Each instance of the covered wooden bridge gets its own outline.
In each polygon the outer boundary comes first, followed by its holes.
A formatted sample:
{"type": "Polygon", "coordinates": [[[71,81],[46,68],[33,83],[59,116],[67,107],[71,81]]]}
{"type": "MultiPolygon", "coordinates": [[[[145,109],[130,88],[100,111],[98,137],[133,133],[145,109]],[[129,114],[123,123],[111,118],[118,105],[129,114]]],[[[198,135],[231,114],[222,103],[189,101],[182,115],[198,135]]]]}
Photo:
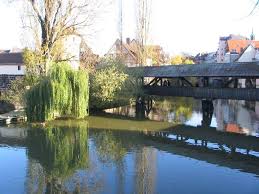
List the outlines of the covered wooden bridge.
{"type": "Polygon", "coordinates": [[[145,90],[146,94],[164,96],[180,96],[211,99],[228,99],[247,100],[254,101],[259,100],[259,89],[256,88],[256,79],[259,79],[259,63],[252,62],[248,63],[216,63],[206,64],[184,65],[155,66],[147,67],[138,67],[130,68],[130,71],[137,71],[143,82],[143,87],[145,90]]]}

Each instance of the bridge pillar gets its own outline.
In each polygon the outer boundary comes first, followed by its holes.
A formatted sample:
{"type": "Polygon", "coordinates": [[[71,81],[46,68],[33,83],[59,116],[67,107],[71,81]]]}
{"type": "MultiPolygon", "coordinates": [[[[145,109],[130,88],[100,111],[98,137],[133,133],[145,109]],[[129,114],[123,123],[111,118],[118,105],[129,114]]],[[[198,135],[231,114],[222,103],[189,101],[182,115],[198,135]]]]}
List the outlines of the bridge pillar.
{"type": "Polygon", "coordinates": [[[238,80],[239,79],[235,78],[234,83],[234,88],[238,88],[238,80]]]}
{"type": "Polygon", "coordinates": [[[214,110],[213,102],[210,100],[202,100],[202,123],[201,123],[203,127],[209,127],[211,123],[212,118],[214,110]]]}
{"type": "Polygon", "coordinates": [[[136,118],[141,119],[145,118],[145,100],[144,96],[138,96],[136,99],[135,111],[136,117],[136,118]]]}

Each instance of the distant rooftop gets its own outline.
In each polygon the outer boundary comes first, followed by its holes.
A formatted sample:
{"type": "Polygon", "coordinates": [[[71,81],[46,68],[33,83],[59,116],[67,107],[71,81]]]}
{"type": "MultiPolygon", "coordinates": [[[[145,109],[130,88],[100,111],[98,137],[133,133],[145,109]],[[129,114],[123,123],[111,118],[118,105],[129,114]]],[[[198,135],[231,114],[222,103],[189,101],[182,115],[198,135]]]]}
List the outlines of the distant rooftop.
{"type": "Polygon", "coordinates": [[[220,40],[226,41],[231,40],[248,40],[250,39],[244,36],[231,34],[228,36],[220,37],[220,40]]]}
{"type": "Polygon", "coordinates": [[[249,40],[228,40],[227,42],[228,44],[228,48],[229,52],[235,52],[241,54],[243,50],[247,48],[250,44],[256,48],[259,48],[259,41],[249,40]]]}
{"type": "Polygon", "coordinates": [[[0,65],[9,64],[23,64],[23,61],[22,52],[1,52],[0,50],[0,65]]]}

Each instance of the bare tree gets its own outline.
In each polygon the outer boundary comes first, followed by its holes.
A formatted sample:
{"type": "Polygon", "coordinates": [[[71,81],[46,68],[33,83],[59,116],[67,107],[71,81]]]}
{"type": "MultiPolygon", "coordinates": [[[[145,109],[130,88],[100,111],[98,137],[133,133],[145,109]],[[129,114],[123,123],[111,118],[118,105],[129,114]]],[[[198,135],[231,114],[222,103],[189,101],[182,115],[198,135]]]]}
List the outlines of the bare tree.
{"type": "Polygon", "coordinates": [[[137,26],[136,37],[138,41],[138,60],[139,64],[144,65],[145,65],[146,61],[146,51],[145,47],[146,47],[149,36],[150,19],[151,13],[151,0],[137,0],[137,26]]]}
{"type": "Polygon", "coordinates": [[[99,56],[93,53],[93,52],[89,46],[85,43],[84,38],[81,43],[80,63],[80,67],[84,69],[86,69],[91,72],[94,72],[96,66],[100,60],[99,56]]]}
{"type": "Polygon", "coordinates": [[[83,36],[85,31],[89,26],[93,24],[98,12],[103,4],[101,0],[23,0],[26,7],[28,11],[24,18],[24,26],[30,29],[33,34],[35,43],[40,49],[45,60],[45,67],[43,68],[46,73],[48,61],[53,60],[54,54],[55,51],[60,50],[58,46],[62,45],[62,42],[67,36],[77,34],[83,36]]]}
{"type": "Polygon", "coordinates": [[[250,15],[252,15],[255,11],[257,7],[258,9],[259,4],[259,0],[256,0],[256,1],[252,9],[249,14],[250,15]]]}
{"type": "MultiPolygon", "coordinates": [[[[123,1],[121,0],[119,0],[119,15],[118,28],[120,40],[120,54],[122,55],[123,39],[123,1]]],[[[120,57],[122,57],[121,55],[120,57]]]]}

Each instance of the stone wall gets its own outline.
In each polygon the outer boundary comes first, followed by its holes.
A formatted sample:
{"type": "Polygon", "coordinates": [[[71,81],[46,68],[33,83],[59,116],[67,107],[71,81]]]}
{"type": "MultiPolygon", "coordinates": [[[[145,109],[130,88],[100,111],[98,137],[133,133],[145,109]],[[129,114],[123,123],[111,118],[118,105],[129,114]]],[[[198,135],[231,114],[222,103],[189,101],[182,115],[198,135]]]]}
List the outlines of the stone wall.
{"type": "Polygon", "coordinates": [[[2,91],[8,89],[10,86],[11,81],[17,79],[15,78],[20,78],[24,76],[20,75],[10,75],[0,74],[0,91],[2,91]]]}
{"type": "Polygon", "coordinates": [[[6,101],[0,100],[0,114],[8,113],[9,112],[13,110],[15,110],[15,105],[14,105],[11,103],[6,101]]]}

